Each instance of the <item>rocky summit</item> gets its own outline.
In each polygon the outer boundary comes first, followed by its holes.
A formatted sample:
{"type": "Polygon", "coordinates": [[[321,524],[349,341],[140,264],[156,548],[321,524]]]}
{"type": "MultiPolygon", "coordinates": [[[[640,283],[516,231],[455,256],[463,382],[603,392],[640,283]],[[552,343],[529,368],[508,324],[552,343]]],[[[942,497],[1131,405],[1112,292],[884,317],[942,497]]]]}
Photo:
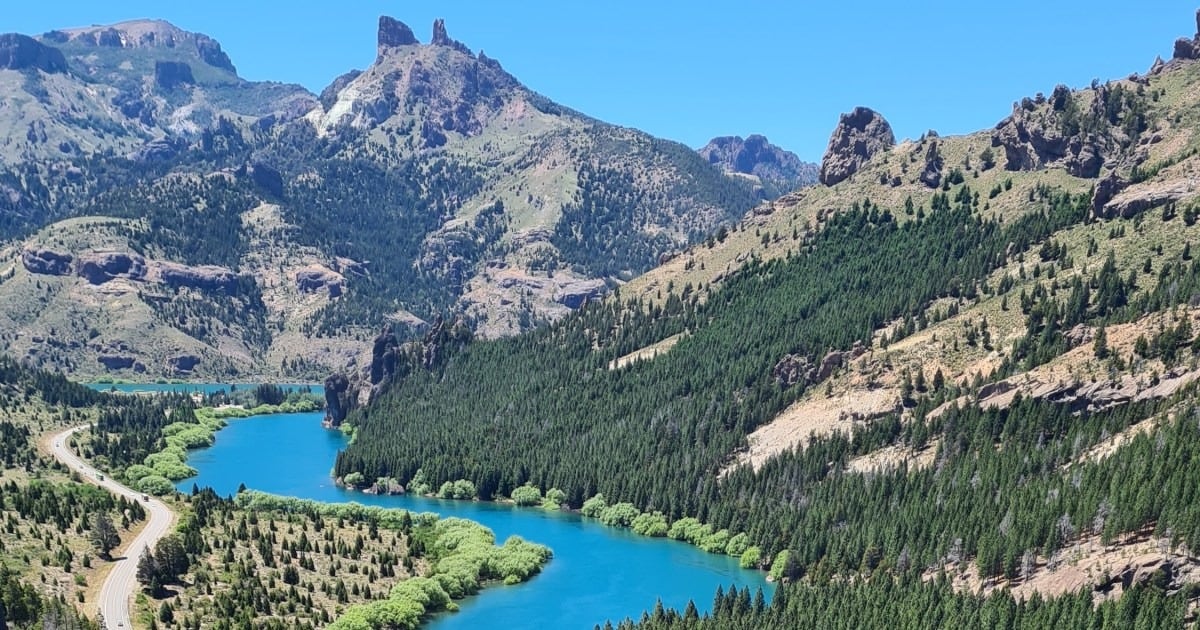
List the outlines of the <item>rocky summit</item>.
{"type": "Polygon", "coordinates": [[[743,138],[739,136],[726,136],[714,138],[697,152],[711,163],[727,172],[756,178],[762,187],[762,195],[770,199],[817,182],[818,166],[801,160],[794,154],[770,143],[766,137],[756,134],[743,138]]]}
{"type": "Polygon", "coordinates": [[[820,167],[819,181],[826,186],[832,186],[848,178],[859,170],[861,166],[877,154],[894,146],[896,141],[890,125],[882,116],[870,108],[856,107],[853,111],[842,115],[831,137],[820,167]]]}

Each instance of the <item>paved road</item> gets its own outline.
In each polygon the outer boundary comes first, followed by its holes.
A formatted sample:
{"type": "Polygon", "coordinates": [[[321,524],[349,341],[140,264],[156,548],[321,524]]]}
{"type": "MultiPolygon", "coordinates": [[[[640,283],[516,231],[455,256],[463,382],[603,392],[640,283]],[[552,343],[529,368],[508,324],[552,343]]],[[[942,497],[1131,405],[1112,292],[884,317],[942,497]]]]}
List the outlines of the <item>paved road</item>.
{"type": "Polygon", "coordinates": [[[123,496],[128,500],[142,502],[148,514],[148,521],[144,529],[129,543],[124,551],[114,551],[114,564],[100,591],[98,606],[108,629],[131,628],[129,604],[139,586],[136,577],[136,566],[143,549],[154,545],[169,532],[173,518],[171,510],[161,501],[153,497],[143,500],[143,494],[114,481],[106,476],[101,480],[101,474],[78,457],[69,447],[69,439],[74,433],[87,429],[87,424],[69,429],[53,436],[50,446],[52,454],[73,471],[78,471],[87,482],[100,486],[115,495],[123,496]]]}

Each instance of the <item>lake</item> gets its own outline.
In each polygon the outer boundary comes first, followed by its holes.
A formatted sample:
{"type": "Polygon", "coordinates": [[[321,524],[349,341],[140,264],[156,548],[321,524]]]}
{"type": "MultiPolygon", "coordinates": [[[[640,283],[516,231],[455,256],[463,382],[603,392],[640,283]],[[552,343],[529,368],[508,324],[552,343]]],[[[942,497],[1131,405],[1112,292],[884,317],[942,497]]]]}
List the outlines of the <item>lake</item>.
{"type": "Polygon", "coordinates": [[[710,610],[717,586],[762,587],[769,599],[774,589],[761,572],[740,569],[736,558],[706,553],[681,542],[643,537],[568,513],[490,503],[441,500],[409,496],[374,496],[343,490],[335,485],[329,475],[337,452],[346,445],[342,433],[321,428],[321,413],[267,415],[235,420],[218,433],[215,446],[192,452],[188,461],[200,474],[176,484],[181,491],[190,492],[193,485],[210,486],[221,495],[234,494],[241,483],[252,489],[327,502],[357,502],[467,518],[493,529],[499,542],[514,534],[551,547],[555,556],[541,574],[526,583],[514,586],[490,585],[478,595],[459,602],[461,611],[441,615],[425,626],[442,630],[474,628],[592,628],[595,624],[639,616],[661,599],[665,606],[681,609],[692,599],[701,613],[710,610]]]}

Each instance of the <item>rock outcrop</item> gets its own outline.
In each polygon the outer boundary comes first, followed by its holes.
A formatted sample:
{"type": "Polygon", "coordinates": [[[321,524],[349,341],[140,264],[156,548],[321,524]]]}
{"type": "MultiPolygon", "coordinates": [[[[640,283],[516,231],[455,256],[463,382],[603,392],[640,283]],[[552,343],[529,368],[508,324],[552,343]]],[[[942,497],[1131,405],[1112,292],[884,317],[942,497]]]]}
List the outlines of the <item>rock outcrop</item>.
{"type": "Polygon", "coordinates": [[[339,426],[356,403],[356,397],[351,391],[351,383],[349,378],[340,372],[325,378],[324,386],[326,405],[326,411],[323,423],[326,427],[335,428],[339,426]]]}
{"type": "Polygon", "coordinates": [[[196,84],[190,65],[184,62],[168,61],[155,61],[155,83],[160,89],[169,90],[182,86],[196,84]]]}
{"type": "Polygon", "coordinates": [[[944,160],[940,153],[937,139],[928,139],[929,145],[926,152],[924,160],[925,164],[918,178],[922,183],[931,188],[937,188],[941,183],[944,160]]]}
{"type": "Polygon", "coordinates": [[[574,281],[560,286],[553,297],[556,302],[572,309],[578,309],[590,301],[603,297],[607,292],[607,285],[603,280],[594,279],[574,281]]]}
{"type": "Polygon", "coordinates": [[[866,107],[856,107],[852,112],[842,115],[839,122],[832,135],[821,165],[819,181],[827,186],[832,186],[848,178],[859,170],[861,166],[877,154],[895,146],[895,137],[889,123],[878,113],[866,107]]]}
{"type": "Polygon", "coordinates": [[[313,293],[323,290],[327,291],[330,297],[338,297],[342,294],[344,285],[344,277],[338,273],[320,265],[309,265],[296,272],[295,277],[297,289],[303,293],[313,293]]]}
{"type": "Polygon", "coordinates": [[[228,55],[223,51],[219,42],[201,34],[196,37],[196,48],[198,56],[207,64],[214,67],[226,70],[232,73],[236,74],[236,69],[228,55]]]}
{"type": "Polygon", "coordinates": [[[175,139],[161,138],[146,143],[128,155],[129,159],[136,162],[165,162],[176,158],[185,147],[182,142],[175,139]]]}
{"type": "Polygon", "coordinates": [[[1086,110],[1080,106],[1080,99],[1066,86],[1058,85],[1048,100],[1040,95],[1034,99],[1027,98],[1014,105],[1013,113],[996,125],[992,135],[992,146],[1004,149],[1007,169],[1013,171],[1031,171],[1058,164],[1075,177],[1094,178],[1099,176],[1101,168],[1131,142],[1124,129],[1112,121],[1120,118],[1126,100],[1118,100],[1107,85],[1097,85],[1093,91],[1093,99],[1086,110]]]}
{"type": "Polygon", "coordinates": [[[238,276],[228,269],[214,265],[191,266],[170,262],[156,262],[161,281],[165,284],[176,287],[185,287],[208,291],[224,290],[229,295],[236,294],[238,289],[238,276]]]}
{"type": "Polygon", "coordinates": [[[474,53],[464,44],[449,37],[445,27],[444,20],[439,18],[434,21],[430,45],[450,47],[470,55],[474,53]]]}
{"type": "Polygon", "coordinates": [[[362,74],[362,70],[352,70],[339,76],[325,88],[321,92],[318,99],[324,111],[328,112],[333,105],[337,102],[338,93],[362,74]]]}
{"type": "Polygon", "coordinates": [[[93,285],[99,285],[117,278],[125,278],[133,280],[145,280],[148,270],[146,260],[140,254],[124,252],[93,252],[79,255],[76,273],[93,285]]]}
{"type": "Polygon", "coordinates": [[[174,356],[168,358],[166,362],[169,369],[177,375],[183,375],[190,374],[201,361],[201,357],[191,354],[183,354],[174,356]]]}
{"type": "Polygon", "coordinates": [[[773,368],[772,374],[778,383],[785,388],[802,382],[809,385],[819,383],[828,378],[838,369],[866,353],[867,347],[860,341],[856,341],[850,351],[843,351],[831,350],[815,366],[807,356],[791,354],[784,356],[773,368]]]}
{"type": "Polygon", "coordinates": [[[237,177],[247,179],[261,190],[278,199],[284,197],[285,188],[282,174],[276,169],[266,164],[259,162],[254,162],[241,166],[236,172],[237,177]]]}
{"type": "Polygon", "coordinates": [[[1193,60],[1200,59],[1200,10],[1196,12],[1197,34],[1191,39],[1181,38],[1176,41],[1174,47],[1173,58],[1183,60],[1193,60]]]}
{"type": "Polygon", "coordinates": [[[385,53],[396,47],[414,45],[419,43],[410,27],[400,21],[388,16],[380,16],[378,25],[377,40],[377,58],[381,59],[385,53]]]}
{"type": "Polygon", "coordinates": [[[63,73],[68,71],[68,64],[63,54],[59,49],[45,45],[30,37],[16,33],[0,34],[0,69],[18,70],[29,69],[36,69],[48,73],[63,73]]]}
{"type": "Polygon", "coordinates": [[[33,248],[22,251],[22,264],[31,273],[57,276],[68,275],[71,271],[74,258],[70,253],[59,252],[46,248],[33,248]]]}

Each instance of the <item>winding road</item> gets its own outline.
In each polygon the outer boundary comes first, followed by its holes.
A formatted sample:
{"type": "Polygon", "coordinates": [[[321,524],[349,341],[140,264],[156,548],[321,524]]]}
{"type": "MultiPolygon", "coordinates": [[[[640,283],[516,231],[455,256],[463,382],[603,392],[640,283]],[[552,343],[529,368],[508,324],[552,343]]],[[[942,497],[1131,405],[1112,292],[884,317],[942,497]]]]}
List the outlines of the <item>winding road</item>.
{"type": "Polygon", "coordinates": [[[128,500],[142,503],[146,508],[148,519],[145,527],[126,547],[121,555],[114,554],[113,565],[100,590],[98,607],[109,630],[131,627],[129,604],[138,586],[136,575],[137,562],[144,548],[153,546],[169,532],[174,517],[172,511],[161,501],[152,497],[142,499],[145,495],[104,476],[81,459],[68,446],[70,438],[76,433],[86,429],[88,425],[73,427],[51,437],[50,448],[53,456],[74,471],[78,471],[87,482],[97,485],[117,496],[123,496],[128,500]]]}

